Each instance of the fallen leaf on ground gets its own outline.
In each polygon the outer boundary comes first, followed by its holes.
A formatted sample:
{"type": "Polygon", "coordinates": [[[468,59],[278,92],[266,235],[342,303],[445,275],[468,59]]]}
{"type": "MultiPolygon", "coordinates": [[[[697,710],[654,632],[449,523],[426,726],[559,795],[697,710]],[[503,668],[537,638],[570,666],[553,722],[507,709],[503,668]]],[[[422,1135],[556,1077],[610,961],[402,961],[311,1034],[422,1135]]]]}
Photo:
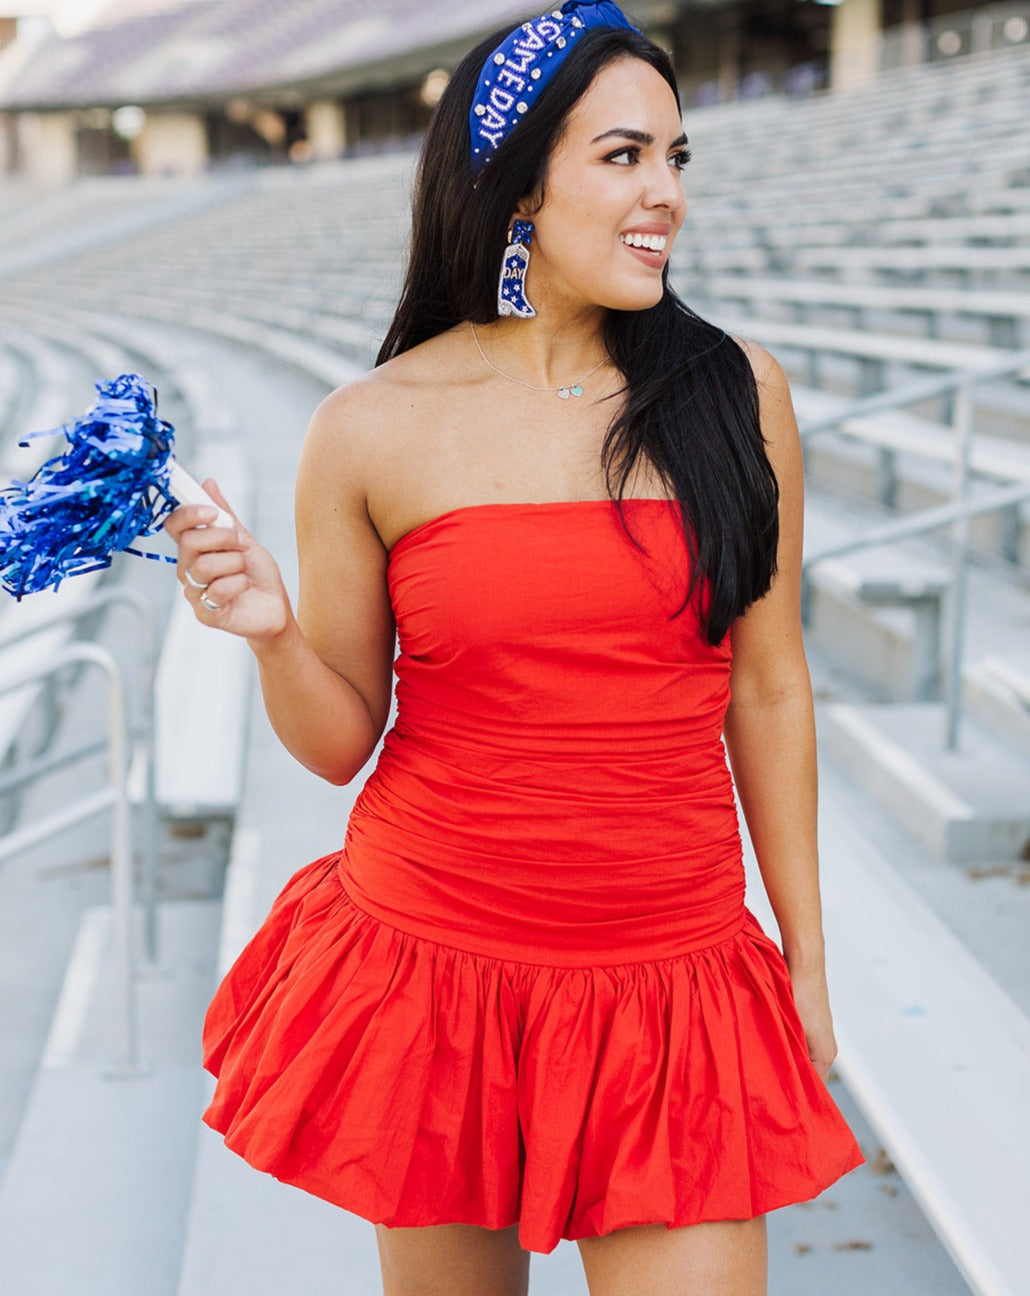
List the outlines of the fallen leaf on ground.
{"type": "Polygon", "coordinates": [[[880,1146],[869,1162],[869,1168],[872,1173],[880,1175],[884,1175],[892,1173],[896,1173],[896,1169],[885,1148],[880,1146]]]}

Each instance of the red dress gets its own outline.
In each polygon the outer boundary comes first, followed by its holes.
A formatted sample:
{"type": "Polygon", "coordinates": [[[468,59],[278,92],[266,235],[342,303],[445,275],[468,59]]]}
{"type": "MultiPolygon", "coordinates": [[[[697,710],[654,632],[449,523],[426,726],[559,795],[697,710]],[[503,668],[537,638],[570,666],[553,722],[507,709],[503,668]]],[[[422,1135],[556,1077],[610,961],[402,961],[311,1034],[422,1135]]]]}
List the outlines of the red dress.
{"type": "Polygon", "coordinates": [[[455,509],[412,530],[392,550],[388,580],[399,633],[397,719],[350,818],[343,849],[298,871],[217,991],[205,1024],[205,1065],[220,1078],[205,1119],[250,1164],[373,1221],[401,1227],[457,1222],[500,1228],[517,1222],[522,1247],[547,1253],[563,1238],[593,1237],[627,1225],[749,1218],[815,1195],[864,1160],[858,1145],[810,1060],[782,952],[744,905],[745,879],[731,779],[721,740],[731,657],[729,638],[712,648],[699,637],[696,609],[671,617],[683,596],[686,559],[677,507],[664,501],[629,500],[625,518],[647,553],[630,542],[609,501],[481,505],[455,509]]]}

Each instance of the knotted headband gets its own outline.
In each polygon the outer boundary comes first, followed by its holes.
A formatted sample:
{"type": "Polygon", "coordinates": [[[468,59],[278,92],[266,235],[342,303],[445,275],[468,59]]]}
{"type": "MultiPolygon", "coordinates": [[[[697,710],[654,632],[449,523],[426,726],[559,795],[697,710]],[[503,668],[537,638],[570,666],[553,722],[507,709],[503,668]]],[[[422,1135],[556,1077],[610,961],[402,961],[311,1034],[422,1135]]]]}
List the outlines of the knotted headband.
{"type": "Polygon", "coordinates": [[[636,30],[617,6],[609,0],[591,3],[569,0],[559,9],[526,22],[512,32],[487,59],[481,72],[469,116],[473,173],[478,172],[531,108],[540,92],[552,79],[580,35],[589,30],[603,28],[636,30]]]}

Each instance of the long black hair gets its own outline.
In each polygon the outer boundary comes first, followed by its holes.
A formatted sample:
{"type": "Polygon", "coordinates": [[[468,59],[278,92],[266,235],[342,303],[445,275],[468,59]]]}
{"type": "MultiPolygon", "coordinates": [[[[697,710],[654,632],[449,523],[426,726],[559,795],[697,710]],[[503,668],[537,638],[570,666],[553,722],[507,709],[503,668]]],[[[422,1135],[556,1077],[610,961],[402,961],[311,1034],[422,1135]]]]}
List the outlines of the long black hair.
{"type": "MultiPolygon", "coordinates": [[[[732,621],[768,591],[776,569],[778,489],[760,430],[757,386],[748,356],[729,335],[691,310],[669,286],[666,265],[663,296],[652,309],[607,312],[603,339],[625,383],[622,406],[606,433],[601,460],[610,495],[621,502],[636,465],[650,464],[681,507],[691,575],[680,612],[708,585],[707,606],[697,597],[704,638],[714,646],[722,641],[732,621]]],[[[463,322],[486,323],[496,320],[496,282],[511,216],[522,201],[543,202],[548,161],[568,115],[604,65],[622,57],[640,58],[661,73],[680,103],[673,69],[666,53],[633,29],[600,29],[584,33],[530,111],[499,146],[477,180],[471,168],[468,116],[482,65],[511,29],[504,29],[480,43],[458,66],[432,118],[423,145],[414,190],[412,246],[400,303],[378,355],[377,365],[463,322]]]]}

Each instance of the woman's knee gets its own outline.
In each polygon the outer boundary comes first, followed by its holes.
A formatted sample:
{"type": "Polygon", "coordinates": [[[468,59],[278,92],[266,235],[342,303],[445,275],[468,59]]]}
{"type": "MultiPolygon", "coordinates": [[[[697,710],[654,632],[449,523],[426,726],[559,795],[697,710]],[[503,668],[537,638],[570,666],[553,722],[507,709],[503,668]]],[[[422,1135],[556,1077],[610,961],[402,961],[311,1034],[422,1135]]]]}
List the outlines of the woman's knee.
{"type": "Polygon", "coordinates": [[[709,1222],[673,1229],[662,1224],[628,1227],[600,1237],[583,1239],[578,1243],[591,1296],[765,1296],[767,1288],[767,1245],[765,1216],[750,1220],[709,1222]]]}
{"type": "Polygon", "coordinates": [[[438,1225],[414,1228],[390,1228],[380,1224],[375,1226],[383,1280],[384,1296],[527,1296],[530,1254],[520,1249],[517,1226],[496,1230],[461,1224],[438,1225]]]}

